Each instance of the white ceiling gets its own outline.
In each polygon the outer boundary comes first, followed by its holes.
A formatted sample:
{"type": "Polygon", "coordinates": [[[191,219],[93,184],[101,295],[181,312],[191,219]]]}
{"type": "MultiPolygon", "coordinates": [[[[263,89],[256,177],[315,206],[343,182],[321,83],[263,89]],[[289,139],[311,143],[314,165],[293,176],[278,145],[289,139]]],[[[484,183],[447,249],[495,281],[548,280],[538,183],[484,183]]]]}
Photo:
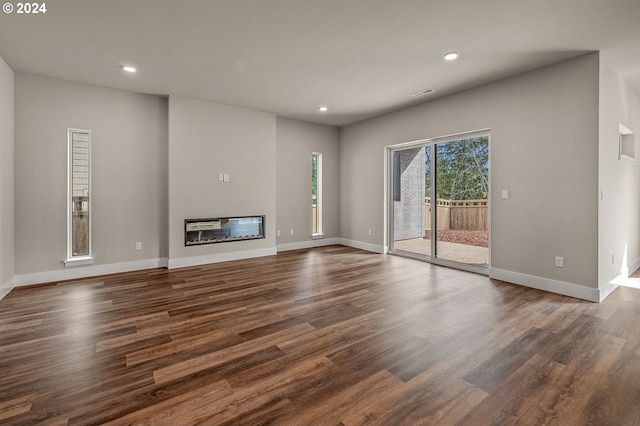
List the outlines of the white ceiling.
{"type": "Polygon", "coordinates": [[[340,126],[596,50],[640,93],[640,0],[48,0],[46,14],[24,15],[0,13],[0,55],[13,70],[150,94],[179,95],[272,112],[285,117],[340,126]],[[443,53],[454,50],[461,54],[453,64],[443,61],[443,53]],[[132,76],[120,70],[122,63],[136,66],[139,72],[132,76]],[[417,99],[408,94],[429,87],[435,92],[417,99]],[[326,114],[317,111],[320,104],[330,108],[326,114]]]}

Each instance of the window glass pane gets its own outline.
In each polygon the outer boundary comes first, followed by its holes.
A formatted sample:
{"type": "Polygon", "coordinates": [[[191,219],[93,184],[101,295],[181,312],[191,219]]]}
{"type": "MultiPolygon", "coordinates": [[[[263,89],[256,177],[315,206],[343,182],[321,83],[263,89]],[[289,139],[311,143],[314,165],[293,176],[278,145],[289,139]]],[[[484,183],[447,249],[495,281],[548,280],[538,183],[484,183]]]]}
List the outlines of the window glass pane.
{"type": "Polygon", "coordinates": [[[323,230],[322,223],[322,154],[315,151],[312,155],[312,231],[312,235],[318,238],[322,237],[323,230]]]}
{"type": "Polygon", "coordinates": [[[76,132],[72,132],[71,143],[71,201],[72,205],[71,230],[71,256],[86,256],[90,255],[90,213],[89,209],[90,193],[90,149],[91,135],[88,133],[76,132]]]}
{"type": "Polygon", "coordinates": [[[314,234],[318,233],[318,175],[318,154],[313,153],[312,156],[312,233],[314,234]]]}

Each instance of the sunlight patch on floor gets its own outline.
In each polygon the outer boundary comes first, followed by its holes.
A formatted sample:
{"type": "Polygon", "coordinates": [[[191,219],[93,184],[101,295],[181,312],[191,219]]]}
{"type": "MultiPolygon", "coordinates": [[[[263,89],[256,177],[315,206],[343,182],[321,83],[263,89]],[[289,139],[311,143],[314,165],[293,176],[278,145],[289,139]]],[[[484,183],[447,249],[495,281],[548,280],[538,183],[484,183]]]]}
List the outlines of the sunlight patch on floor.
{"type": "Polygon", "coordinates": [[[621,280],[620,285],[624,286],[629,287],[640,289],[640,278],[634,278],[630,277],[625,280],[621,280]]]}

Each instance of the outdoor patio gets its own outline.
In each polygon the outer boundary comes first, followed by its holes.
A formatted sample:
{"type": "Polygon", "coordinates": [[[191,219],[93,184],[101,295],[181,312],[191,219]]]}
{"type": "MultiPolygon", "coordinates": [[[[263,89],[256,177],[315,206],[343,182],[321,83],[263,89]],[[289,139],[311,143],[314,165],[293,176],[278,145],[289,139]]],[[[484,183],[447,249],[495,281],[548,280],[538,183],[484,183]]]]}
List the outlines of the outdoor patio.
{"type": "MultiPolygon", "coordinates": [[[[488,266],[488,247],[482,247],[471,245],[450,242],[438,241],[438,258],[469,264],[481,266],[488,266]]],[[[431,240],[422,238],[415,238],[394,242],[394,249],[418,254],[427,255],[431,255],[431,240]]]]}

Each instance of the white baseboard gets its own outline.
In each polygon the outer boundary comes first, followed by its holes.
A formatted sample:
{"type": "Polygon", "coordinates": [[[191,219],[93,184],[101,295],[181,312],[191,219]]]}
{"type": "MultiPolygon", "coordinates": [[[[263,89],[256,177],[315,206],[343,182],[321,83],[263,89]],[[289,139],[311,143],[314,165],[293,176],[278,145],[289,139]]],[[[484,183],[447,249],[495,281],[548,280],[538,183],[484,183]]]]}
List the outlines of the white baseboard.
{"type": "Polygon", "coordinates": [[[294,250],[311,248],[339,244],[339,238],[324,238],[322,239],[316,239],[312,240],[281,244],[277,244],[277,252],[287,251],[294,250]]]}
{"type": "Polygon", "coordinates": [[[628,286],[638,288],[636,279],[630,277],[634,272],[640,268],[640,259],[636,259],[633,263],[629,265],[627,269],[622,268],[621,274],[619,274],[610,281],[600,286],[600,301],[604,300],[607,296],[613,292],[618,286],[628,286]]]}
{"type": "Polygon", "coordinates": [[[629,275],[631,275],[640,268],[640,258],[638,258],[630,265],[628,271],[629,275]]]}
{"type": "Polygon", "coordinates": [[[270,248],[257,249],[206,255],[183,258],[168,259],[167,269],[172,269],[207,264],[238,260],[274,255],[278,253],[276,247],[268,247],[270,248]]]}
{"type": "Polygon", "coordinates": [[[385,254],[387,251],[386,247],[369,243],[341,238],[338,238],[338,244],[369,251],[376,253],[385,254]]]}
{"type": "Polygon", "coordinates": [[[490,268],[489,273],[490,278],[496,279],[525,286],[581,299],[594,302],[599,302],[604,298],[600,298],[601,290],[560,281],[504,270],[494,268],[490,268]]]}
{"type": "Polygon", "coordinates": [[[14,277],[7,282],[1,285],[0,286],[0,300],[2,300],[15,286],[15,277],[14,277]]]}
{"type": "Polygon", "coordinates": [[[158,258],[156,259],[151,259],[110,264],[70,267],[58,270],[19,275],[15,277],[15,287],[20,286],[73,279],[118,273],[162,267],[166,267],[167,263],[167,258],[158,258]]]}
{"type": "MultiPolygon", "coordinates": [[[[601,302],[618,287],[621,283],[622,282],[618,281],[620,276],[614,279],[608,283],[604,286],[599,287],[599,302],[601,302]]],[[[623,282],[627,279],[626,278],[622,280],[623,282]]]]}

